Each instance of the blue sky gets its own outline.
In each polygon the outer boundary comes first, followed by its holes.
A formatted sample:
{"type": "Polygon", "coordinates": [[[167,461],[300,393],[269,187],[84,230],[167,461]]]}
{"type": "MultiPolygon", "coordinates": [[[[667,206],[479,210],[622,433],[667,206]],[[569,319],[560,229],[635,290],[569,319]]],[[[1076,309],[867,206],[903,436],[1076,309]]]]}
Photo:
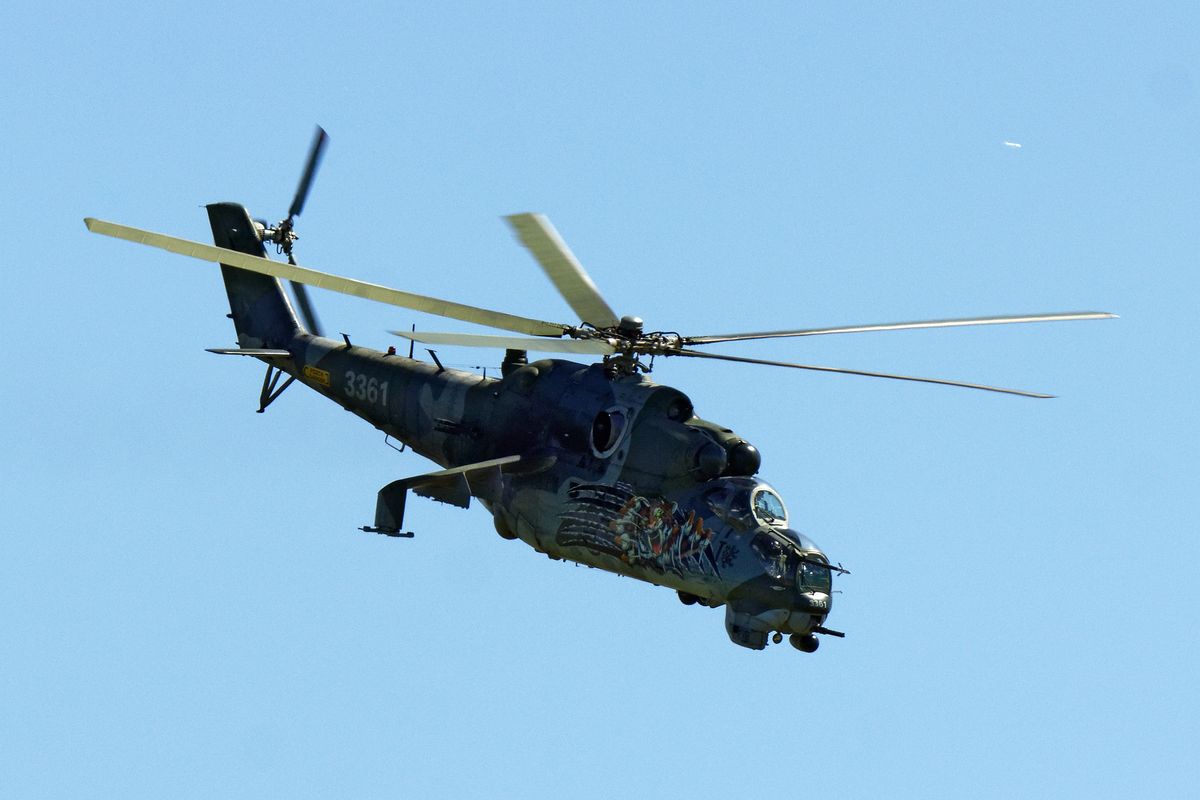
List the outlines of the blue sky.
{"type": "MultiPolygon", "coordinates": [[[[9,4],[0,27],[0,164],[7,377],[0,385],[5,445],[0,580],[0,794],[16,797],[607,797],[619,793],[693,798],[814,793],[841,797],[1186,796],[1197,784],[1196,393],[1200,11],[1192,4],[867,4],[350,4],[105,6],[9,4]],[[1044,402],[961,390],[725,364],[659,362],[654,378],[689,392],[699,412],[754,441],[800,527],[849,568],[829,623],[849,633],[810,657],[782,646],[751,653],[727,641],[720,612],[684,607],[666,590],[555,562],[496,536],[484,511],[411,503],[412,542],[361,535],[380,486],[430,465],[388,449],[377,432],[314,395],[293,389],[257,416],[258,365],[203,352],[234,343],[222,286],[213,268],[85,233],[84,215],[203,240],[206,202],[235,199],[270,220],[286,213],[315,121],[327,127],[332,143],[299,226],[301,264],[528,316],[570,321],[570,312],[498,218],[522,210],[548,213],[617,312],[642,315],[650,327],[698,333],[1092,308],[1120,313],[1118,321],[889,333],[726,345],[725,353],[992,383],[1060,394],[1044,402]]],[[[470,327],[317,292],[326,328],[384,348],[389,327],[466,330],[470,327]]],[[[447,364],[494,367],[500,354],[443,349],[447,364]]]]}

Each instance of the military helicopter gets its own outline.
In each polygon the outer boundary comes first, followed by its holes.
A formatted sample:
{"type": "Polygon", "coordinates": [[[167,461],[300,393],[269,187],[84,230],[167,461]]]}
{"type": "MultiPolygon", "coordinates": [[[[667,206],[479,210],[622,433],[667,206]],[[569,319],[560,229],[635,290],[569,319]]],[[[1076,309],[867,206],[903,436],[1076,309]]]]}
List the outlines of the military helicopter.
{"type": "Polygon", "coordinates": [[[579,324],[553,323],[414,294],[298,266],[293,254],[295,218],[300,215],[328,138],[319,127],[288,215],[276,225],[253,219],[243,206],[229,202],[207,205],[214,246],[89,218],[84,221],[90,231],[220,264],[239,346],[209,352],[255,358],[267,364],[258,411],[262,412],[293,382],[300,381],[436,464],[440,469],[388,483],[378,494],[374,521],[360,530],[390,537],[412,537],[403,524],[407,494],[414,494],[467,509],[475,498],[492,514],[495,529],[504,539],[521,540],[538,552],[674,589],[683,603],[725,609],[725,627],[733,643],[757,650],[784,638],[803,653],[818,650],[818,635],[840,637],[845,634],[824,626],[831,609],[832,576],[845,570],[795,527],[780,494],[758,476],[760,451],[729,428],[698,417],[687,394],[649,379],[655,357],[707,359],[937,384],[1037,398],[1051,395],[962,382],[740,357],[696,349],[726,342],[877,331],[1110,318],[1113,314],[1092,311],[923,321],[712,335],[649,330],[637,316],[617,316],[547,218],[530,212],[506,217],[509,225],[580,319],[579,324]],[[408,356],[323,337],[305,287],[312,286],[519,334],[508,336],[393,331],[410,342],[408,356]],[[500,378],[445,367],[431,348],[432,363],[413,359],[414,343],[504,349],[500,378]],[[528,352],[600,357],[593,364],[553,358],[529,362],[528,352]],[[291,280],[301,316],[296,314],[278,279],[291,280]],[[267,258],[266,246],[274,244],[287,263],[267,258]]]}

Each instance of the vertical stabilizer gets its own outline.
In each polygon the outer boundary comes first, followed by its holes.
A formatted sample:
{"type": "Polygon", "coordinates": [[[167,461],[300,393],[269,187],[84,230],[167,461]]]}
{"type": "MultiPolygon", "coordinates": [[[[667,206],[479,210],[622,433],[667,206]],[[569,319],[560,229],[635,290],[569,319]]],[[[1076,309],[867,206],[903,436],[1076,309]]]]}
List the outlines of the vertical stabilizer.
{"type": "MultiPolygon", "coordinates": [[[[288,344],[302,329],[278,279],[221,264],[222,271],[239,345],[244,348],[286,348],[288,344]]],[[[215,245],[260,257],[266,257],[266,253],[252,220],[244,207],[233,203],[218,203],[207,206],[215,245]]]]}

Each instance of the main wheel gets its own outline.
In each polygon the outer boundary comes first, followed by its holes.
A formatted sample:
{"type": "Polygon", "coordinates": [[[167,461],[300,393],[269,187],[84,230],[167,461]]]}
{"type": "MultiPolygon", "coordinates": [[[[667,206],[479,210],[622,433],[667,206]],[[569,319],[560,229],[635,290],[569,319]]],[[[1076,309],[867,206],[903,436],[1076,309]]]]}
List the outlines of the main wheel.
{"type": "Polygon", "coordinates": [[[677,591],[679,599],[684,605],[692,605],[698,602],[699,598],[697,596],[681,591],[677,591]]]}
{"type": "Polygon", "coordinates": [[[497,516],[493,518],[493,520],[495,529],[500,536],[507,540],[515,540],[518,538],[518,534],[511,530],[508,525],[497,516]]]}

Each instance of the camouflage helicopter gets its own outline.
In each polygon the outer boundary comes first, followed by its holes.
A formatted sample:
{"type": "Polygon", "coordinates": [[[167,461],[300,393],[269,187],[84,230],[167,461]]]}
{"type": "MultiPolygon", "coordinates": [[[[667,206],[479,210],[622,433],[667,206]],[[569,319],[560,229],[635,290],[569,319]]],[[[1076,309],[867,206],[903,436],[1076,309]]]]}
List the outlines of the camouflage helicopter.
{"type": "Polygon", "coordinates": [[[297,380],[360,417],[442,468],[390,483],[378,492],[375,520],[360,530],[392,537],[412,537],[402,526],[408,492],[467,509],[474,498],[492,513],[495,530],[506,539],[520,539],[537,551],[676,590],[682,603],[725,608],[725,627],[733,643],[757,650],[784,638],[804,653],[818,649],[818,635],[844,636],[824,624],[831,609],[832,574],[846,572],[793,525],[781,496],[759,476],[759,450],[727,427],[698,417],[687,394],[648,379],[655,356],[708,359],[956,386],[1029,397],[1051,395],[954,381],[746,358],[695,349],[724,342],[876,331],[1109,318],[1106,312],[1071,312],[693,336],[646,330],[640,318],[616,315],[548,220],[527,212],[506,219],[580,320],[579,324],[552,323],[414,294],[298,266],[293,256],[294,220],[301,212],[327,139],[319,127],[288,216],[274,226],[252,218],[242,205],[221,202],[207,206],[214,246],[89,218],[88,230],[220,264],[239,347],[209,352],[255,358],[266,363],[259,413],[297,380]],[[524,335],[520,337],[393,331],[410,341],[408,357],[391,348],[384,352],[323,337],[304,286],[312,286],[524,335]],[[496,348],[505,350],[499,378],[444,367],[431,348],[432,363],[413,359],[414,343],[496,348]],[[553,358],[529,362],[527,352],[600,356],[596,364],[553,358]],[[281,277],[293,282],[299,318],[280,284],[281,277]],[[274,244],[288,262],[268,259],[265,247],[274,244]]]}

